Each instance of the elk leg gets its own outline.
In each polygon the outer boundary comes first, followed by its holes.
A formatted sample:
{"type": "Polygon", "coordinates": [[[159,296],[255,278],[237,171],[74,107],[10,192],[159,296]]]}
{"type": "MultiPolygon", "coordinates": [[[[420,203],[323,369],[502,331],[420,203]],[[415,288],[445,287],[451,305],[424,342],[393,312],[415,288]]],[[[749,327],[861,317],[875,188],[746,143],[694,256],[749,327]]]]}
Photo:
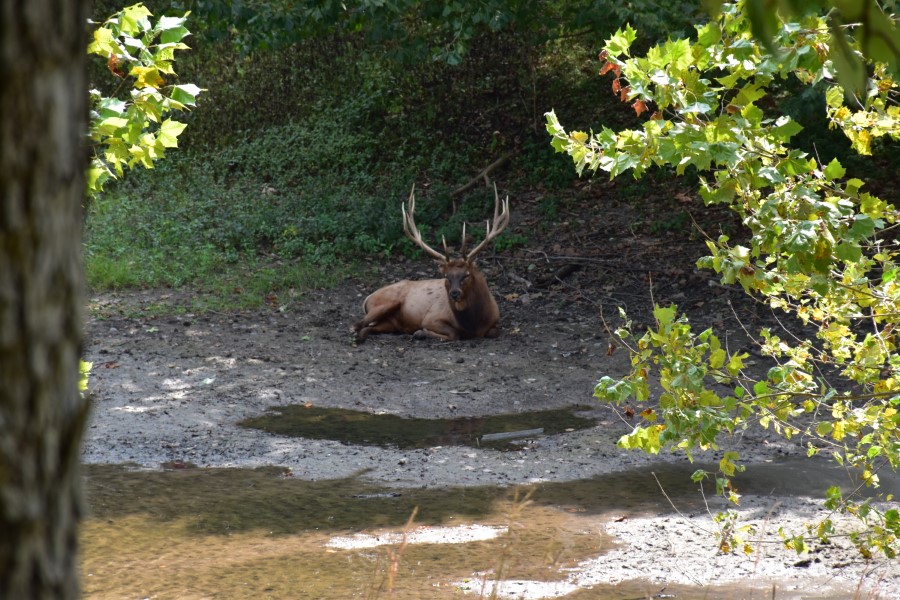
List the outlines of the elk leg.
{"type": "Polygon", "coordinates": [[[356,333],[356,338],[358,342],[364,341],[370,333],[381,333],[394,331],[394,325],[388,321],[383,320],[388,316],[399,310],[401,303],[396,301],[395,303],[383,304],[378,305],[368,312],[361,320],[354,324],[353,328],[356,333]]]}
{"type": "Polygon", "coordinates": [[[459,339],[456,329],[451,326],[440,323],[436,323],[432,330],[425,327],[416,331],[412,336],[416,339],[423,339],[428,338],[439,339],[443,341],[455,341],[459,339]]]}
{"type": "Polygon", "coordinates": [[[388,322],[381,322],[374,325],[359,328],[356,333],[356,342],[364,342],[370,333],[391,333],[396,331],[396,329],[392,323],[388,322]]]}

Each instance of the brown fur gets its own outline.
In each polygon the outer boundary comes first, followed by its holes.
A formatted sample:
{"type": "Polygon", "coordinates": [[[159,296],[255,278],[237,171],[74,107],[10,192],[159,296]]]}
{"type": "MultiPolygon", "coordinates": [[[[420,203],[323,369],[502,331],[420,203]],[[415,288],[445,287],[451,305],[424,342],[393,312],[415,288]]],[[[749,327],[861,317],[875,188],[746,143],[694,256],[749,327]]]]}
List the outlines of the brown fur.
{"type": "MultiPolygon", "coordinates": [[[[467,254],[463,248],[464,258],[451,259],[445,254],[432,249],[423,241],[414,221],[414,186],[408,202],[409,211],[402,205],[404,229],[408,237],[429,255],[437,260],[444,278],[418,281],[404,280],[384,287],[369,295],[363,303],[364,317],[354,325],[357,341],[362,342],[372,333],[406,333],[418,338],[430,337],[446,340],[470,339],[480,337],[493,337],[498,335],[499,309],[484,276],[475,265],[474,256],[506,228],[509,220],[508,199],[501,203],[495,187],[495,206],[493,223],[488,222],[486,235],[482,242],[467,254]]],[[[465,225],[462,236],[465,241],[465,225]]]]}
{"type": "Polygon", "coordinates": [[[499,309],[484,276],[473,263],[467,263],[461,259],[455,259],[440,266],[445,278],[416,281],[405,280],[383,287],[367,297],[362,305],[366,315],[354,325],[357,341],[362,342],[372,333],[407,333],[419,338],[430,337],[446,340],[469,339],[479,337],[495,337],[498,333],[499,309]],[[451,299],[451,292],[457,288],[460,294],[457,300],[451,299]]]}

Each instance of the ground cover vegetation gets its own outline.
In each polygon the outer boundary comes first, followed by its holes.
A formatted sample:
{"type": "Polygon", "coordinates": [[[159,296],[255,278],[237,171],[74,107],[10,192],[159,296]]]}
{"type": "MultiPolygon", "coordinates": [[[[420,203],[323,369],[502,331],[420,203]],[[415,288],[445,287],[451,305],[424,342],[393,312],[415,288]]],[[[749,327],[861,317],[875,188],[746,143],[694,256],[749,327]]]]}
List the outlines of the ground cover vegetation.
{"type": "MultiPolygon", "coordinates": [[[[601,58],[615,94],[645,118],[639,127],[616,130],[606,126],[595,132],[566,131],[554,112],[546,115],[554,147],[571,156],[578,171],[605,171],[613,178],[628,171],[638,178],[648,167],[669,166],[678,173],[697,172],[701,196],[708,205],[729,205],[750,232],[749,239],[734,242],[726,235],[708,236],[709,255],[698,259],[698,266],[718,272],[723,284],[736,285],[809,327],[809,336],[793,336],[773,327],[754,332],[761,352],[775,363],[762,378],[747,370],[748,353],[730,352],[712,329],[696,332],[675,306],[655,307],[655,326],[645,333],[632,330],[628,322],[615,333],[632,354],[633,373],[621,380],[603,377],[595,390],[601,400],[616,403],[646,400],[651,380],[657,377],[663,389],[658,408],[643,411],[643,423],[619,441],[621,446],[656,453],[674,447],[688,453],[716,446],[721,436],[755,426],[770,428],[787,438],[803,438],[810,456],[823,453],[860,471],[860,487],[878,485],[879,473],[900,465],[900,363],[895,332],[898,322],[896,208],[875,195],[838,157],[791,143],[803,126],[771,106],[786,79],[824,95],[824,111],[832,127],[843,132],[857,154],[870,158],[869,169],[880,151],[891,157],[900,136],[900,32],[875,4],[865,27],[834,26],[840,11],[784,11],[785,20],[767,21],[763,38],[753,38],[753,1],[723,4],[718,18],[699,26],[691,38],[673,39],[645,50],[634,50],[635,30],[626,25],[607,40],[601,58]],[[880,36],[878,48],[868,36],[880,36]]],[[[900,514],[832,487],[827,492],[826,508],[856,515],[863,526],[852,537],[862,552],[880,551],[893,558],[898,550],[900,514]]],[[[731,478],[741,469],[737,453],[725,452],[715,476],[717,491],[738,504],[731,478]]],[[[749,532],[735,526],[735,512],[721,513],[723,548],[741,548],[749,532]]],[[[812,526],[811,533],[825,540],[834,532],[830,517],[812,526]]],[[[806,551],[806,536],[783,533],[787,545],[806,551]]],[[[698,481],[711,474],[697,471],[698,481]]]]}
{"type": "MultiPolygon", "coordinates": [[[[321,285],[360,258],[414,252],[402,234],[398,205],[414,180],[429,196],[420,208],[422,222],[433,224],[427,235],[445,235],[451,244],[458,239],[461,220],[478,221],[493,200],[488,190],[453,195],[485,165],[512,152],[519,185],[568,186],[574,178],[564,162],[546,147],[540,116],[550,105],[586,121],[604,108],[583,109],[600,88],[587,74],[594,69],[590,45],[634,13],[623,13],[615,2],[602,2],[583,15],[572,2],[447,4],[453,18],[435,3],[409,2],[390,8],[364,2],[340,9],[340,3],[159,2],[144,3],[155,16],[189,17],[191,51],[178,52],[178,77],[167,76],[173,83],[188,82],[204,89],[198,109],[178,118],[189,126],[178,139],[180,150],[152,168],[128,173],[91,202],[87,224],[86,247],[88,280],[95,287],[180,285],[190,282],[226,294],[237,291],[234,302],[260,302],[268,294],[290,286],[321,285]]],[[[665,12],[653,1],[635,5],[660,26],[648,33],[663,36],[664,26],[686,31],[687,16],[700,13],[696,3],[671,3],[665,12]]],[[[121,82],[98,60],[94,86],[109,95],[121,82]]],[[[108,1],[95,5],[96,20],[118,9],[108,1]]],[[[501,244],[525,243],[524,237],[510,235],[501,244]]]]}
{"type": "MultiPolygon", "coordinates": [[[[658,406],[621,444],[652,451],[714,447],[717,437],[757,423],[810,441],[810,454],[826,451],[862,470],[865,484],[874,484],[883,465],[895,468],[898,460],[894,285],[894,208],[846,176],[896,137],[896,85],[880,48],[869,55],[887,66],[870,66],[856,105],[845,98],[863,31],[884,32],[882,20],[868,29],[832,29],[817,13],[757,28],[736,5],[723,5],[721,17],[704,23],[699,2],[595,2],[588,11],[575,2],[394,3],[145,2],[156,17],[189,19],[191,38],[167,33],[161,44],[191,44],[178,58],[178,73],[163,71],[198,107],[160,135],[138,137],[160,153],[177,127],[179,151],[157,164],[149,151],[112,157],[153,169],[118,172],[113,161],[103,190],[89,202],[85,245],[88,279],[94,287],[188,285],[210,289],[234,305],[269,303],[292,289],[325,284],[367,259],[415,251],[403,237],[397,213],[412,180],[429,193],[420,218],[453,243],[463,220],[476,221],[489,211],[490,191],[455,194],[482,167],[508,154],[517,186],[561,190],[574,181],[569,162],[552,153],[541,121],[546,110],[555,148],[570,153],[580,171],[641,172],[651,166],[697,181],[705,202],[733,206],[750,232],[747,242],[711,237],[710,255],[699,263],[819,329],[810,339],[783,339],[773,330],[761,332],[762,348],[779,363],[764,380],[750,380],[741,354],[731,354],[711,330],[696,334],[672,306],[656,309],[656,328],[644,336],[625,327],[617,332],[634,353],[634,374],[622,381],[602,380],[597,395],[611,402],[645,398],[654,367],[666,388],[658,406]],[[600,63],[591,60],[594,42],[608,38],[600,63]],[[576,131],[599,122],[605,127],[596,135],[576,131]],[[596,69],[612,76],[614,96],[596,69]],[[836,123],[850,140],[827,130],[836,123]],[[841,39],[850,51],[834,52],[841,39]],[[725,395],[711,381],[734,390],[725,395]]],[[[867,525],[858,535],[860,549],[896,553],[899,515],[841,495],[830,490],[829,507],[857,513],[867,525]]],[[[735,512],[723,513],[722,549],[741,549],[749,533],[734,526],[735,512]]],[[[113,96],[119,83],[108,57],[93,73],[99,96],[113,96]]],[[[718,489],[735,501],[729,478],[740,468],[739,457],[727,454],[716,477],[718,489]]],[[[786,541],[803,551],[804,537],[785,534],[786,541]]],[[[98,1],[94,11],[109,15],[119,9],[98,1]]],[[[528,243],[528,234],[508,237],[503,244],[528,243]]],[[[826,520],[815,534],[831,534],[826,520]]]]}

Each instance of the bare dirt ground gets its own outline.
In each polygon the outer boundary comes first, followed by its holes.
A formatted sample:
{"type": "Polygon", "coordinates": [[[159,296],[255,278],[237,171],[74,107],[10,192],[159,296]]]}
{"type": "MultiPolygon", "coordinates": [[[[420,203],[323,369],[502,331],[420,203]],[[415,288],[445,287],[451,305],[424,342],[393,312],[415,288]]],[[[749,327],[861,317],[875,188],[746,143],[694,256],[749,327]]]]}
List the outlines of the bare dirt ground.
{"type": "MultiPolygon", "coordinates": [[[[726,331],[730,351],[755,349],[734,314],[752,331],[772,316],[740,291],[721,287],[713,274],[696,271],[693,264],[703,253],[703,242],[687,234],[691,222],[678,221],[682,206],[692,208],[691,199],[672,189],[670,204],[652,206],[614,201],[610,186],[595,183],[579,200],[561,204],[551,223],[539,214],[540,197],[514,199],[512,231],[533,238],[527,247],[484,256],[481,263],[502,309],[502,334],[496,339],[443,343],[390,335],[373,336],[358,347],[351,342],[350,325],[361,316],[361,300],[381,282],[432,276],[430,261],[404,261],[381,269],[376,281],[347,281],[335,288],[279,299],[271,309],[254,312],[193,314],[176,308],[186,306],[186,292],[152,290],[94,295],[88,329],[88,359],[94,362],[90,385],[95,405],[84,446],[83,461],[93,464],[133,463],[150,469],[181,462],[206,467],[285,466],[298,478],[319,479],[359,476],[393,487],[511,485],[601,477],[664,461],[688,465],[677,454],[651,458],[618,449],[614,442],[633,425],[623,416],[591,399],[594,385],[601,375],[621,376],[628,370],[628,355],[621,349],[612,353],[603,320],[618,324],[617,307],[625,308],[638,325],[650,323],[651,293],[657,303],[678,302],[700,329],[713,325],[726,331]],[[405,450],[281,436],[238,426],[238,422],[290,403],[344,408],[405,417],[446,418],[520,412],[587,404],[596,427],[537,439],[510,453],[455,445],[405,450]],[[161,302],[174,306],[173,316],[145,317],[141,310],[161,302]],[[588,209],[602,200],[603,211],[588,209]]],[[[551,598],[596,584],[639,579],[668,584],[707,586],[738,582],[771,591],[759,598],[900,598],[900,572],[895,561],[863,560],[842,537],[802,558],[770,542],[749,556],[717,553],[709,516],[681,517],[665,502],[653,479],[645,480],[641,494],[658,496],[661,509],[654,515],[644,511],[608,521],[607,528],[622,544],[583,566],[569,578],[570,587],[553,591],[520,583],[503,591],[508,597],[551,598]]],[[[770,540],[779,526],[794,530],[825,515],[813,497],[825,489],[812,474],[809,495],[773,488],[744,495],[742,517],[755,522],[770,540]]],[[[724,441],[722,450],[737,449],[749,467],[804,455],[803,448],[767,432],[755,432],[724,441]]],[[[706,213],[704,228],[733,227],[729,216],[706,213]]],[[[721,454],[710,453],[701,460],[715,461],[721,454]]],[[[711,510],[724,508],[713,498],[711,510]]]]}

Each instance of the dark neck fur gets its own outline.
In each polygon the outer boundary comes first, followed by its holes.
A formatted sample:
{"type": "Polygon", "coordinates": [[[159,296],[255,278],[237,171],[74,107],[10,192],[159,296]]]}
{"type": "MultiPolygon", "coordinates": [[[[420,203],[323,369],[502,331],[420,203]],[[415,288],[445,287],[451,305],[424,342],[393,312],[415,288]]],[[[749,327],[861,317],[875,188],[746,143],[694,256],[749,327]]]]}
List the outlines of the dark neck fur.
{"type": "Polygon", "coordinates": [[[482,328],[486,325],[485,320],[487,316],[487,309],[488,305],[487,298],[484,297],[485,293],[490,294],[482,275],[479,272],[476,276],[482,280],[480,285],[473,286],[466,298],[466,308],[458,310],[454,307],[454,303],[451,300],[450,305],[459,328],[464,333],[463,338],[476,336],[482,328]]]}

